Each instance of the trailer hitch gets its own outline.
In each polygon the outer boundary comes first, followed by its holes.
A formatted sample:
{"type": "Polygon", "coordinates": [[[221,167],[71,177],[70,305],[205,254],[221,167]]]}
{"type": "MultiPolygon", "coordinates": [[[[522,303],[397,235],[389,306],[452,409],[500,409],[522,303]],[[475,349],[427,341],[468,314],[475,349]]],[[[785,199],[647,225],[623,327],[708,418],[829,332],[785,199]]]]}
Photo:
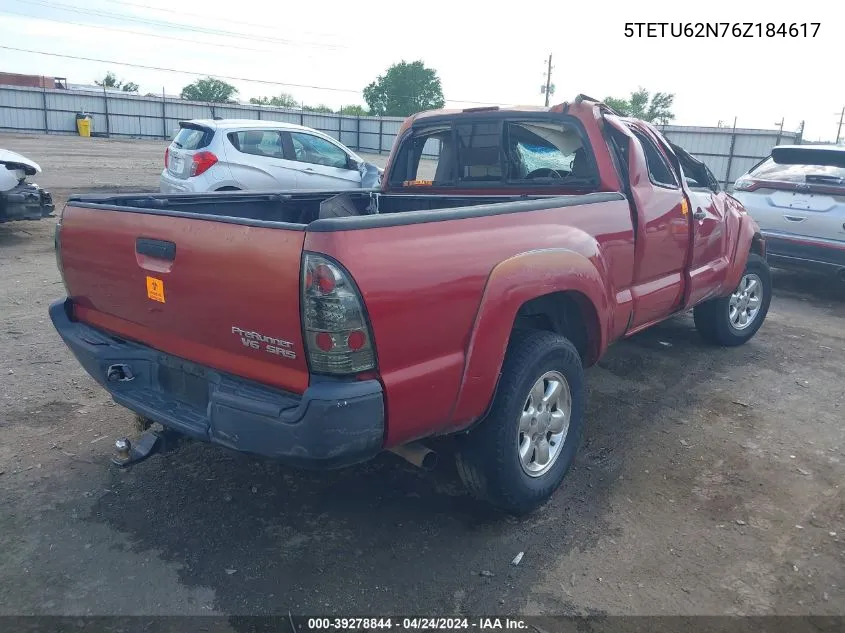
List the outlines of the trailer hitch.
{"type": "Polygon", "coordinates": [[[115,453],[111,460],[113,464],[121,468],[126,468],[144,460],[154,454],[168,452],[175,449],[179,439],[179,434],[165,428],[158,430],[149,430],[145,432],[133,443],[126,437],[117,439],[114,445],[115,453]]]}

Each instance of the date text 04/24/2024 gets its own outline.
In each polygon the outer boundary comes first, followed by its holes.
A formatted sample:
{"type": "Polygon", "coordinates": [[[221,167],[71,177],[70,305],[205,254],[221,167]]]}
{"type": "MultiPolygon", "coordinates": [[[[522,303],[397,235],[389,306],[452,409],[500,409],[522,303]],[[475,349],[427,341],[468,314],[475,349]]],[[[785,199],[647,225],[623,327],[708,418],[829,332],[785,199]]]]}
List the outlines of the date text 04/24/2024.
{"type": "Polygon", "coordinates": [[[663,38],[667,37],[682,38],[761,38],[768,37],[815,38],[820,30],[820,23],[816,22],[805,23],[720,22],[636,22],[624,24],[624,35],[628,38],[663,38]]]}
{"type": "Polygon", "coordinates": [[[417,631],[474,630],[480,631],[507,630],[523,630],[527,628],[525,621],[519,618],[497,617],[478,617],[474,618],[460,617],[390,617],[372,618],[307,618],[307,631],[374,630],[417,631]]]}

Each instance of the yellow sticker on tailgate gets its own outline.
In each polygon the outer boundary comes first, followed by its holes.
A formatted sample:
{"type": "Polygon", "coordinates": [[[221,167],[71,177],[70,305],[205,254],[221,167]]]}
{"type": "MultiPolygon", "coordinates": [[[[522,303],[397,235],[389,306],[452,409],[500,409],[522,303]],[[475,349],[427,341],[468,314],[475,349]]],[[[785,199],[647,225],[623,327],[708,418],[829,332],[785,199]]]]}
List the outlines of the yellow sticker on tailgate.
{"type": "Polygon", "coordinates": [[[149,299],[163,303],[165,303],[164,285],[162,280],[149,276],[146,277],[147,294],[149,299]]]}

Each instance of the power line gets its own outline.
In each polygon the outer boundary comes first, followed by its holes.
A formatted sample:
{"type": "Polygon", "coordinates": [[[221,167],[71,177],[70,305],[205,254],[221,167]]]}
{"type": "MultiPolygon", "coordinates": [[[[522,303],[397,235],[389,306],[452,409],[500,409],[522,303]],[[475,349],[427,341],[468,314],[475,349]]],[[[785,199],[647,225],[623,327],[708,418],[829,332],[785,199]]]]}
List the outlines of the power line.
{"type": "MultiPolygon", "coordinates": [[[[335,92],[361,94],[361,89],[351,89],[290,83],[266,80],[187,70],[183,70],[102,59],[34,50],[8,46],[0,44],[0,49],[77,60],[108,64],[178,74],[196,76],[208,76],[223,79],[283,87],[321,90],[335,92]]],[[[477,101],[461,99],[447,99],[454,103],[463,103],[475,105],[497,105],[504,106],[509,104],[486,101],[477,101]]],[[[411,95],[395,95],[405,97],[411,95]]]]}
{"type": "Polygon", "coordinates": [[[127,15],[95,10],[58,3],[49,2],[42,0],[15,0],[29,6],[34,5],[91,16],[134,22],[151,26],[193,31],[199,33],[241,39],[258,40],[283,45],[310,46],[319,48],[342,49],[350,47],[342,45],[291,40],[258,35],[247,34],[216,29],[211,29],[189,25],[176,24],[171,22],[141,18],[127,15]]]}
{"type": "MultiPolygon", "coordinates": [[[[228,17],[222,18],[207,14],[197,13],[175,10],[171,8],[164,8],[132,2],[127,2],[119,0],[105,0],[103,1],[121,6],[140,8],[171,14],[199,18],[210,19],[220,21],[224,21],[230,24],[238,24],[246,26],[261,28],[269,28],[275,26],[271,24],[245,21],[232,19],[228,17]]],[[[323,33],[319,33],[311,31],[304,31],[298,30],[298,32],[307,35],[314,35],[322,37],[336,37],[336,34],[323,33]]]]}
{"type": "MultiPolygon", "coordinates": [[[[63,24],[72,25],[87,28],[92,28],[125,33],[132,34],[140,36],[171,40],[195,44],[205,45],[263,53],[271,53],[274,51],[267,49],[261,49],[217,42],[210,42],[195,40],[173,36],[121,28],[109,25],[95,24],[50,18],[41,16],[34,16],[24,13],[3,9],[1,12],[5,14],[16,15],[35,20],[40,20],[63,24]]],[[[300,56],[297,58],[313,58],[306,56],[300,56]]]]}

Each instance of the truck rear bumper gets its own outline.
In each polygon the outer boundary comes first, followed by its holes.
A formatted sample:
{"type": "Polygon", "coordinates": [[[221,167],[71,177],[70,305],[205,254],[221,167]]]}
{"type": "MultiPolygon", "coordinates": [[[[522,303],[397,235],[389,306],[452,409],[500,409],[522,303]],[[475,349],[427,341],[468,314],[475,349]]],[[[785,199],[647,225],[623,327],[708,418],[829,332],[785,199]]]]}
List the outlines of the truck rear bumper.
{"type": "Polygon", "coordinates": [[[293,394],[225,374],[123,339],[70,319],[70,299],[56,301],[50,307],[50,317],[62,338],[88,373],[109,392],[115,402],[164,426],[196,439],[222,445],[240,451],[263,455],[297,466],[309,468],[337,468],[368,460],[382,450],[384,435],[384,407],[381,384],[375,380],[353,382],[314,378],[303,395],[293,394]]]}

